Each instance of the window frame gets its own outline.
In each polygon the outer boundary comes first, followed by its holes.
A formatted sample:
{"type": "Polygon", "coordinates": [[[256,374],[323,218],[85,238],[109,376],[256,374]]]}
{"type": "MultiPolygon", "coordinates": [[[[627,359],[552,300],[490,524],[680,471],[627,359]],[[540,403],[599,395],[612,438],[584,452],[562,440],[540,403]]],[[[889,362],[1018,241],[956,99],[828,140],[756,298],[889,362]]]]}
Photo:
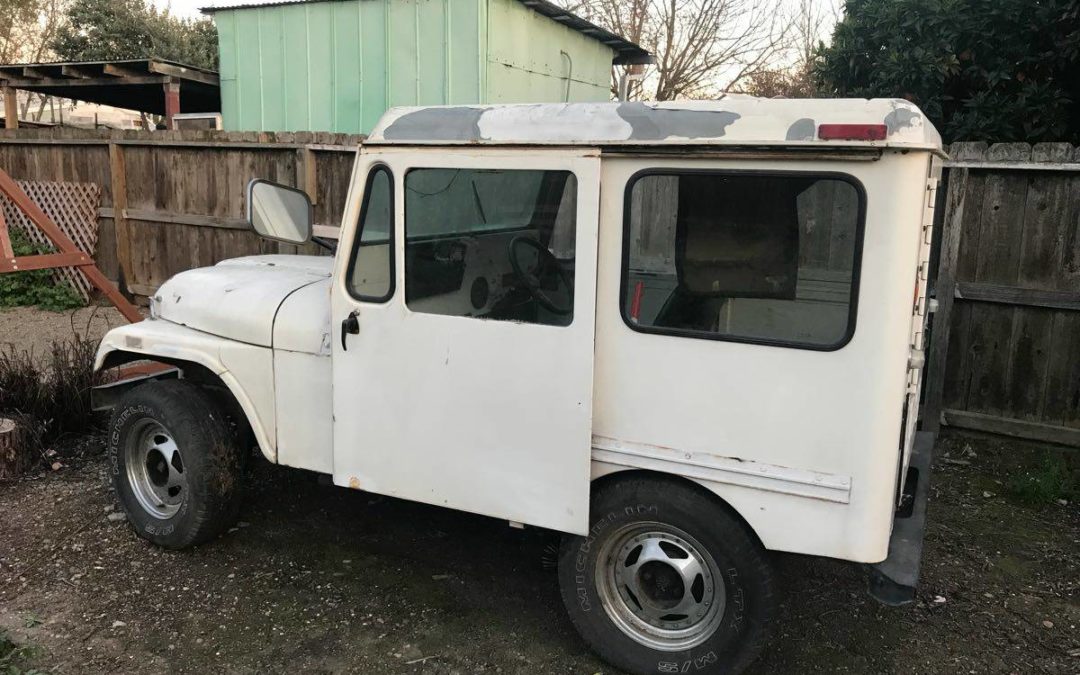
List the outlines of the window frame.
{"type": "MultiPolygon", "coordinates": [[[[531,229],[532,223],[519,226],[499,227],[473,232],[452,232],[439,234],[423,235],[410,239],[408,235],[408,213],[403,207],[403,232],[404,242],[406,246],[411,242],[429,242],[460,238],[464,236],[482,236],[490,234],[505,234],[513,232],[523,232],[531,229]]],[[[447,167],[423,165],[411,166],[404,172],[403,185],[403,190],[408,191],[408,175],[415,171],[433,170],[482,171],[510,171],[565,172],[575,179],[575,200],[577,175],[572,169],[530,169],[495,167],[447,167]]]]}
{"type": "MultiPolygon", "coordinates": [[[[532,231],[536,216],[535,209],[543,197],[542,190],[535,200],[533,214],[529,223],[519,226],[494,228],[477,232],[454,232],[423,236],[410,239],[408,233],[408,217],[407,203],[403,203],[402,224],[403,264],[407,264],[407,253],[409,244],[436,242],[470,237],[474,237],[532,231]]],[[[564,173],[574,181],[574,203],[577,204],[580,180],[577,172],[571,168],[529,168],[494,166],[432,166],[425,163],[407,167],[403,174],[403,192],[408,190],[407,180],[410,173],[415,171],[451,169],[462,171],[480,171],[564,173]]],[[[571,288],[571,303],[576,299],[577,287],[577,251],[578,213],[574,211],[573,216],[575,255],[570,259],[573,264],[574,284],[571,288]]],[[[486,320],[481,317],[469,315],[438,314],[410,308],[406,289],[404,296],[404,304],[409,311],[418,313],[486,320]]],[[[564,325],[525,322],[531,325],[565,328],[572,326],[577,319],[576,309],[572,308],[570,315],[570,322],[564,325]]],[[[407,289],[409,281],[409,271],[406,267],[403,277],[403,283],[407,289]]]]}
{"type": "Polygon", "coordinates": [[[667,167],[651,167],[637,171],[628,177],[624,188],[622,242],[619,298],[619,312],[624,324],[636,333],[701,339],[823,352],[842,350],[853,338],[856,330],[867,203],[865,186],[854,176],[845,172],[828,171],[714,169],[667,167]],[[819,344],[788,340],[733,335],[685,329],[676,329],[636,324],[629,318],[626,298],[629,290],[632,192],[639,179],[652,176],[710,175],[752,177],[792,177],[839,180],[849,184],[855,189],[857,197],[856,221],[848,318],[844,334],[835,343],[819,344]]]}
{"type": "Polygon", "coordinates": [[[365,181],[364,195],[359,213],[345,276],[345,291],[355,301],[379,304],[385,304],[393,298],[396,292],[396,222],[395,179],[393,171],[389,165],[379,162],[370,166],[365,181]],[[376,176],[381,172],[385,172],[389,181],[389,204],[390,220],[389,235],[387,243],[390,256],[389,265],[390,284],[386,294],[379,296],[368,296],[355,293],[352,282],[356,268],[357,258],[362,239],[364,222],[372,192],[371,188],[376,176]]]}

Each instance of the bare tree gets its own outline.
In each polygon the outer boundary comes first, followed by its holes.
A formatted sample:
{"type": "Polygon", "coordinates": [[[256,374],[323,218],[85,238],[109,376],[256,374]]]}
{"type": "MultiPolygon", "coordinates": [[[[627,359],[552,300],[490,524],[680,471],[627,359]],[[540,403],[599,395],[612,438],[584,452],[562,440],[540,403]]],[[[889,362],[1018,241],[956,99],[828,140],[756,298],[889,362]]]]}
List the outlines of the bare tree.
{"type": "Polygon", "coordinates": [[[48,46],[64,18],[64,10],[68,0],[1,0],[0,5],[0,63],[31,62],[39,62],[49,55],[48,46]]]}
{"type": "Polygon", "coordinates": [[[752,74],[740,85],[740,90],[757,96],[768,97],[808,98],[819,94],[813,71],[817,52],[823,45],[828,34],[839,19],[842,11],[836,0],[801,0],[788,23],[789,27],[787,51],[775,65],[752,74]]]}
{"type": "Polygon", "coordinates": [[[642,46],[655,55],[656,63],[647,68],[644,79],[631,83],[628,97],[661,100],[714,97],[737,86],[751,75],[770,66],[785,49],[788,27],[780,10],[782,0],[571,0],[566,4],[569,10],[642,46]]]}
{"type": "MultiPolygon", "coordinates": [[[[67,0],[0,0],[0,63],[28,62],[33,63],[45,61],[51,56],[48,46],[63,21],[67,0]]],[[[22,100],[20,116],[27,118],[32,104],[37,100],[39,106],[34,118],[39,122],[46,108],[54,103],[45,94],[29,94],[22,100]]]]}

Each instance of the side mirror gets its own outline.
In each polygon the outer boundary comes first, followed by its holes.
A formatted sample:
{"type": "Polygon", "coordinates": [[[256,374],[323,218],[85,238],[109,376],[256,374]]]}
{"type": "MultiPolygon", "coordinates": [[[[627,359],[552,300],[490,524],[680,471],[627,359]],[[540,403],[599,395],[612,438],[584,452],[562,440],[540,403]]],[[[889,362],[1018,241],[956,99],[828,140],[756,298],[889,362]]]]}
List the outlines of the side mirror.
{"type": "Polygon", "coordinates": [[[313,211],[311,202],[307,194],[300,190],[261,179],[254,179],[248,184],[247,195],[247,221],[260,236],[273,240],[294,244],[302,244],[309,241],[312,233],[313,211]]]}

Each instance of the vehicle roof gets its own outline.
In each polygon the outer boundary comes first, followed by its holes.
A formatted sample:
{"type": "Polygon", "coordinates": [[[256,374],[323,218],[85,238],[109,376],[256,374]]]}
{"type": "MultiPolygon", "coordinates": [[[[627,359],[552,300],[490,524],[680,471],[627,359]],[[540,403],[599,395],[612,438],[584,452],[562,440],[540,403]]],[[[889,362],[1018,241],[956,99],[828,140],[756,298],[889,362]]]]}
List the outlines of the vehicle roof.
{"type": "Polygon", "coordinates": [[[384,114],[364,143],[372,145],[492,145],[677,146],[681,145],[886,147],[941,152],[941,138],[934,126],[915,105],[903,99],[768,99],[739,95],[729,95],[714,101],[559,103],[412,107],[394,107],[384,114]],[[885,124],[887,129],[885,141],[818,140],[818,124],[885,124]]]}

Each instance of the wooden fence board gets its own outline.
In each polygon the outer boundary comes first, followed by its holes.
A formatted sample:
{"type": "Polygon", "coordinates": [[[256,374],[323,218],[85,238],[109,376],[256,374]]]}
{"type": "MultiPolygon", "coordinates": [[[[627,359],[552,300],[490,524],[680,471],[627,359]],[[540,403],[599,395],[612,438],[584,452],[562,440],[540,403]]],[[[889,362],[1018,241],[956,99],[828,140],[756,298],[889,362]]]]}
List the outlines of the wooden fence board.
{"type": "Polygon", "coordinates": [[[1057,443],[1080,445],[1080,287],[1080,151],[1066,144],[1048,143],[1032,147],[1024,144],[999,144],[985,149],[985,154],[969,144],[954,145],[946,204],[965,206],[958,231],[946,212],[937,292],[940,313],[935,317],[923,423],[932,428],[937,422],[1057,443]],[[1039,170],[1052,163],[1053,171],[1039,170]]]}
{"type": "Polygon", "coordinates": [[[300,248],[287,244],[265,243],[244,232],[227,233],[227,229],[245,229],[246,183],[257,177],[312,189],[317,224],[337,229],[343,212],[359,137],[324,133],[281,133],[186,131],[168,132],[61,130],[0,130],[0,164],[18,179],[91,182],[102,186],[100,225],[97,263],[110,279],[122,281],[140,295],[153,288],[175,271],[214,264],[224,258],[261,252],[322,253],[314,244],[300,248]],[[114,198],[113,185],[120,187],[114,198]]]}

